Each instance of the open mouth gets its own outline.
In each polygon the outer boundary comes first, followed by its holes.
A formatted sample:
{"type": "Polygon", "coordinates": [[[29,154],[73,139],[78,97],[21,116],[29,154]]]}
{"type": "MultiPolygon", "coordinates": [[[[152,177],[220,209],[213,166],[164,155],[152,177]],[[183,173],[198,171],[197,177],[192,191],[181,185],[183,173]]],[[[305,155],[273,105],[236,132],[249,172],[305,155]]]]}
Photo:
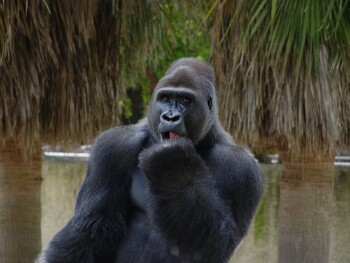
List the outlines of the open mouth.
{"type": "Polygon", "coordinates": [[[181,137],[181,136],[173,132],[164,132],[162,133],[161,133],[163,141],[164,140],[175,140],[181,137]]]}

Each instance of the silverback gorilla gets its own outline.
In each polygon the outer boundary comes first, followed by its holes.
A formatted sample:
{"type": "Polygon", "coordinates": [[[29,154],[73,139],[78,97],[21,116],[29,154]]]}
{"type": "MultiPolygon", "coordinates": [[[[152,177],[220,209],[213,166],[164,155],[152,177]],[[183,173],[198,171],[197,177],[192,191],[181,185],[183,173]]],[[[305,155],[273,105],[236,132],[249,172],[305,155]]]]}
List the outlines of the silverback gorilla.
{"type": "Polygon", "coordinates": [[[227,262],[231,255],[246,233],[261,197],[263,186],[263,178],[256,161],[241,148],[235,145],[219,123],[217,112],[214,71],[210,65],[199,60],[191,58],[184,58],[173,63],[155,88],[150,104],[147,118],[137,124],[112,128],[101,134],[96,140],[88,165],[87,174],[77,197],[74,216],[61,231],[57,233],[39,259],[40,262],[107,262],[144,263],[193,262],[214,263],[227,262]]]}

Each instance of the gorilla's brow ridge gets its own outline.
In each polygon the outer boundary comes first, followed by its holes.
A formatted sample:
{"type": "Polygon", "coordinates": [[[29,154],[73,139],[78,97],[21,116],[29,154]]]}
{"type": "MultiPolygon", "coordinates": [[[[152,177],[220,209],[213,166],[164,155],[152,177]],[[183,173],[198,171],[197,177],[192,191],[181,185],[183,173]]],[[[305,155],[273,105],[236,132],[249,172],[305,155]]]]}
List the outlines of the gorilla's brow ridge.
{"type": "Polygon", "coordinates": [[[201,90],[210,95],[215,96],[215,87],[209,75],[204,72],[199,71],[195,68],[185,65],[181,65],[177,68],[175,68],[163,77],[158,83],[157,88],[165,87],[169,86],[170,87],[186,87],[190,88],[194,90],[201,90]]]}

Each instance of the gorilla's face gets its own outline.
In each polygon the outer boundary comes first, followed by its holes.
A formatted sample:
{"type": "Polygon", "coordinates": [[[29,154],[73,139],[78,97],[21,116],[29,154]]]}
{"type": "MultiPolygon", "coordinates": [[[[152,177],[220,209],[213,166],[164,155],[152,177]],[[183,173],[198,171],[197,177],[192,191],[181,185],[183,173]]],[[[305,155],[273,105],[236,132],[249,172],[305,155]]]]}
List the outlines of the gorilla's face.
{"type": "Polygon", "coordinates": [[[157,141],[168,140],[173,140],[182,137],[188,137],[195,145],[206,135],[213,124],[216,117],[215,84],[215,76],[212,67],[207,63],[194,59],[180,59],[171,65],[166,74],[159,82],[153,94],[149,108],[148,115],[148,121],[152,135],[157,141]]]}
{"type": "Polygon", "coordinates": [[[210,128],[210,105],[208,105],[208,100],[204,95],[186,87],[164,87],[156,90],[155,94],[153,96],[148,115],[152,133],[156,139],[160,141],[167,140],[174,140],[180,137],[189,137],[195,145],[203,138],[210,128]]]}

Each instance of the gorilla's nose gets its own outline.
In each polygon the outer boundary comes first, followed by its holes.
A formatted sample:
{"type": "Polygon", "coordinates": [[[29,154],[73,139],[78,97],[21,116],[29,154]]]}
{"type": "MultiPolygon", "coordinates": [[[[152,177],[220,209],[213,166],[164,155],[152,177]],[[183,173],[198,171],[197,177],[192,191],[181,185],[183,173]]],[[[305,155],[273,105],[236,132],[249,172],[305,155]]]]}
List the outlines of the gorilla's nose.
{"type": "Polygon", "coordinates": [[[162,124],[168,126],[168,125],[175,126],[181,123],[181,114],[177,112],[166,112],[160,115],[162,116],[160,117],[161,121],[162,124]]]}

